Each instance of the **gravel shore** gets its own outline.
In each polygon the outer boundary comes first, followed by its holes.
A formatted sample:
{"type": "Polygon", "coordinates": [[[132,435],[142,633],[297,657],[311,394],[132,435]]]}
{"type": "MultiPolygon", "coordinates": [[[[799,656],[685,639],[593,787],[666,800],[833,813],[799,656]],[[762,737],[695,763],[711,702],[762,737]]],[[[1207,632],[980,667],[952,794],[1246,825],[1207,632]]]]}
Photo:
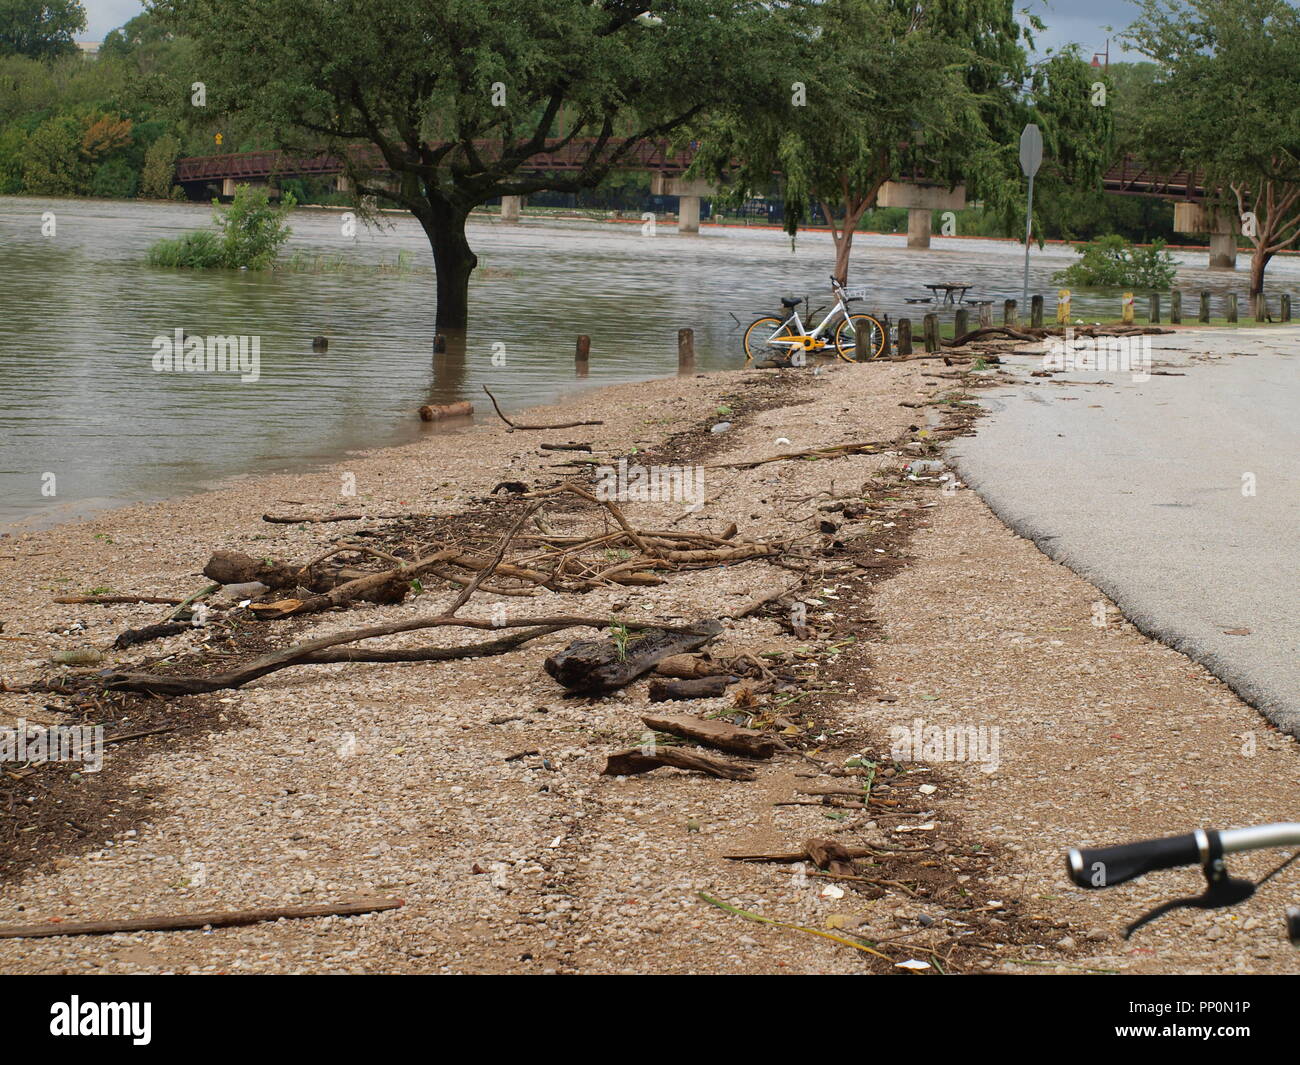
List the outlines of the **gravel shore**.
{"type": "MultiPolygon", "coordinates": [[[[762,764],[753,783],[718,780],[670,769],[628,778],[600,776],[606,754],[641,740],[645,681],[600,699],[567,699],[540,662],[581,634],[568,630],[499,657],[443,663],[321,665],[280,671],[235,691],[159,704],[156,715],[194,721],[193,727],[109,747],[103,774],[85,774],[79,786],[103,797],[0,882],[0,925],[330,902],[370,895],[398,896],[406,905],[384,913],[195,931],[0,941],[0,971],[12,973],[891,972],[901,960],[941,964],[973,919],[924,891],[887,888],[868,898],[784,865],[728,863],[723,854],[779,851],[846,826],[823,805],[776,806],[818,776],[808,759],[784,755],[762,764]],[[887,961],[832,940],[727,914],[699,894],[805,929],[853,929],[879,945],[887,961]]],[[[1069,887],[1061,855],[1070,846],[1285,819],[1300,776],[1294,745],[1198,665],[1142,636],[1103,602],[1097,590],[1006,529],[971,491],[934,481],[901,540],[883,519],[867,530],[898,571],[868,586],[828,569],[813,610],[829,630],[841,603],[858,639],[818,654],[833,692],[815,755],[834,764],[860,753],[887,760],[890,727],[948,723],[1000,729],[997,769],[961,761],[927,767],[926,819],[860,818],[853,837],[884,848],[933,832],[935,857],[980,899],[983,954],[963,971],[1296,972],[1281,926],[1284,893],[1276,889],[1228,912],[1180,911],[1125,943],[1117,933],[1149,903],[1196,890],[1194,872],[1171,873],[1101,894],[1069,887]],[[991,855],[976,873],[965,858],[991,855]]],[[[624,503],[635,526],[718,532],[735,521],[744,540],[817,533],[816,499],[899,479],[906,450],[722,469],[787,451],[854,441],[901,439],[959,386],[938,362],[917,361],[780,372],[741,371],[604,388],[528,414],[531,422],[602,419],[603,426],[512,433],[486,413],[472,426],[310,473],[245,480],[202,495],[124,509],[0,541],[0,675],[12,686],[52,672],[51,654],[86,646],[104,650],[121,630],[162,620],[162,605],[62,606],[51,599],[97,589],[180,598],[203,587],[202,566],[217,547],[280,559],[308,560],[381,521],[268,525],[265,512],[464,515],[504,480],[540,488],[576,471],[538,443],[590,442],[597,458],[652,454],[668,438],[700,448],[708,503],[692,514],[681,501],[624,503]]],[[[716,616],[789,585],[795,574],[763,560],[679,573],[661,585],[504,600],[512,620],[579,609],[678,620],[716,616]]],[[[459,590],[434,582],[406,603],[356,608],[266,630],[270,646],[445,608],[459,590]]],[[[796,652],[804,643],[767,616],[729,622],[713,652],[796,652]]],[[[0,724],[65,722],[46,694],[1,693],[0,724]]],[[[106,655],[114,668],[200,649],[201,632],[106,655]]],[[[392,648],[465,639],[443,631],[387,638],[392,648]]],[[[22,801],[42,802],[34,775],[10,789],[22,801]]],[[[480,594],[462,613],[485,618],[497,599],[480,594]]],[[[722,697],[673,706],[702,713],[726,705],[722,697]]],[[[1262,874],[1272,856],[1238,862],[1241,873],[1262,874]]]]}

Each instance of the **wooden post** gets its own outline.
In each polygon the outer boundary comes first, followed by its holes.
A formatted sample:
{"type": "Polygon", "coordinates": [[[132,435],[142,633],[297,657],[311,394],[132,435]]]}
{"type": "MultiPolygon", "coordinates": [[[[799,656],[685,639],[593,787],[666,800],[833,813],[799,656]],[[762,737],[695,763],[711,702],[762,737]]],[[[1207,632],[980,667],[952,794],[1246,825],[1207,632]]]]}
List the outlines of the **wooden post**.
{"type": "Polygon", "coordinates": [[[988,328],[992,326],[992,303],[983,303],[979,306],[978,315],[979,326],[982,328],[988,328]]]}
{"type": "Polygon", "coordinates": [[[1057,324],[1069,325],[1071,321],[1071,293],[1069,289],[1060,289],[1058,292],[1058,301],[1056,318],[1057,324]]]}
{"type": "Polygon", "coordinates": [[[679,373],[689,373],[694,371],[695,355],[693,329],[685,328],[678,331],[678,367],[679,373]]]}
{"type": "Polygon", "coordinates": [[[933,313],[927,313],[923,320],[925,349],[927,353],[937,352],[940,346],[939,339],[939,327],[938,316],[933,313]]]}
{"type": "Polygon", "coordinates": [[[891,328],[891,323],[888,315],[882,315],[879,318],[883,331],[883,344],[879,358],[882,359],[890,359],[892,355],[891,328]]]}
{"type": "Polygon", "coordinates": [[[1149,297],[1149,309],[1148,318],[1150,323],[1159,325],[1161,312],[1160,297],[1158,293],[1152,293],[1149,297]]]}
{"type": "Polygon", "coordinates": [[[1202,323],[1208,323],[1210,320],[1210,307],[1211,293],[1207,291],[1201,291],[1199,297],[1199,306],[1198,321],[1202,323]]]}
{"type": "Polygon", "coordinates": [[[1123,324],[1132,324],[1134,321],[1134,295],[1130,292],[1124,292],[1121,298],[1121,320],[1123,324]]]}
{"type": "Polygon", "coordinates": [[[446,349],[446,337],[441,334],[435,334],[434,341],[433,350],[435,354],[445,353],[446,349]]]}
{"type": "Polygon", "coordinates": [[[1285,293],[1280,296],[1280,320],[1285,323],[1291,321],[1291,294],[1285,293]]]}
{"type": "Polygon", "coordinates": [[[1037,328],[1041,328],[1043,324],[1043,305],[1044,303],[1042,295],[1038,294],[1031,297],[1031,327],[1037,328]]]}
{"type": "Polygon", "coordinates": [[[1238,297],[1235,292],[1227,294],[1226,301],[1227,305],[1226,318],[1229,323],[1238,323],[1238,297]]]}
{"type": "Polygon", "coordinates": [[[1182,300],[1181,291],[1176,289],[1171,292],[1170,307],[1170,320],[1171,324],[1181,324],[1182,318],[1182,300]]]}
{"type": "Polygon", "coordinates": [[[1003,321],[1004,326],[1015,327],[1019,325],[1018,316],[1017,301],[1013,299],[1004,300],[1003,321]]]}
{"type": "Polygon", "coordinates": [[[1254,318],[1257,323],[1266,321],[1268,316],[1267,305],[1267,300],[1265,294],[1261,292],[1256,294],[1253,298],[1254,308],[1254,318]]]}
{"type": "Polygon", "coordinates": [[[955,315],[954,336],[959,337],[964,336],[969,331],[969,312],[966,308],[961,308],[956,311],[955,315]]]}
{"type": "Polygon", "coordinates": [[[579,335],[577,338],[575,357],[576,362],[581,363],[587,363],[589,359],[590,345],[590,338],[586,335],[579,335]]]}
{"type": "Polygon", "coordinates": [[[910,319],[904,317],[898,320],[897,354],[900,358],[912,355],[912,336],[910,319]]]}

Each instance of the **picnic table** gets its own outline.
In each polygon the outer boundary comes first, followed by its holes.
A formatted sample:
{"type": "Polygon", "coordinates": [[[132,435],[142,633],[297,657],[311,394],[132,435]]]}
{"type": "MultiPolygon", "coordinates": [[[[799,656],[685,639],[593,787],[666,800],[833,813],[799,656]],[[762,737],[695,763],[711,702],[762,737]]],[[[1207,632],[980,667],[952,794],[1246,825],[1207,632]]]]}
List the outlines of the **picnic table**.
{"type": "Polygon", "coordinates": [[[934,283],[923,285],[937,297],[942,293],[943,297],[941,302],[947,304],[959,304],[965,302],[965,294],[974,286],[969,283],[934,283]]]}

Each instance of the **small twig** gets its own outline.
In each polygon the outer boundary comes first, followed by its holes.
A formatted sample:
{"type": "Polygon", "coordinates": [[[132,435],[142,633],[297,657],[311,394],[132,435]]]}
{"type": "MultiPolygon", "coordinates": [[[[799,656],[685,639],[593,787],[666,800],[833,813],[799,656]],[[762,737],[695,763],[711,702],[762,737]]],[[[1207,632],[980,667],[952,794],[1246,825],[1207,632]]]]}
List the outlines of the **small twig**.
{"type": "Polygon", "coordinates": [[[546,430],[587,426],[604,425],[603,421],[598,420],[586,421],[575,421],[543,425],[524,424],[514,422],[504,415],[495,397],[487,387],[483,386],[490,399],[497,414],[506,425],[512,430],[546,430]]]}

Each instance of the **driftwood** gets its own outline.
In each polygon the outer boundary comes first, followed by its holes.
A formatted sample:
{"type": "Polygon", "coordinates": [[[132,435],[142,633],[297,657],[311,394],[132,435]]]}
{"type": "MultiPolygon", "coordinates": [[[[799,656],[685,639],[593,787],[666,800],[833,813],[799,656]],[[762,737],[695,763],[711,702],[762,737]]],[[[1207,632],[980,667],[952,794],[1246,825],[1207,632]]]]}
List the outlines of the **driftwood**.
{"type": "Polygon", "coordinates": [[[684,700],[713,697],[723,694],[728,684],[738,679],[732,675],[720,674],[676,680],[666,679],[651,679],[649,686],[649,699],[653,702],[684,700]]]}
{"type": "Polygon", "coordinates": [[[641,719],[649,729],[678,736],[731,753],[759,759],[771,758],[778,746],[771,737],[757,731],[736,726],[719,720],[699,718],[684,714],[644,714],[641,719]]]}
{"type": "Polygon", "coordinates": [[[603,775],[618,776],[638,775],[663,767],[670,767],[701,772],[711,776],[726,779],[747,781],[755,779],[755,772],[747,767],[716,756],[669,746],[656,746],[653,755],[635,747],[608,755],[603,775]]]}
{"type": "Polygon", "coordinates": [[[407,513],[380,514],[349,513],[323,516],[301,515],[281,515],[263,514],[262,521],[277,524],[303,524],[366,520],[385,520],[424,516],[407,513]]]}
{"type": "Polygon", "coordinates": [[[488,395],[498,416],[512,430],[544,430],[601,425],[605,424],[602,420],[564,422],[545,425],[537,425],[518,423],[514,422],[505,416],[494,396],[485,385],[484,390],[488,395]]]}
{"type": "MultiPolygon", "coordinates": [[[[960,347],[974,340],[986,338],[1002,338],[1021,341],[1036,341],[1051,336],[1062,336],[1066,327],[1035,327],[987,326],[972,330],[953,338],[940,341],[944,347],[960,347]]],[[[1087,337],[1104,336],[1161,335],[1174,332],[1174,330],[1153,326],[1129,326],[1102,325],[1098,326],[1073,326],[1074,335],[1087,337]]]]}
{"type": "Polygon", "coordinates": [[[420,406],[418,412],[422,421],[432,421],[455,417],[465,417],[473,414],[473,405],[468,401],[461,401],[449,404],[420,406]]]}
{"type": "Polygon", "coordinates": [[[539,448],[543,450],[554,451],[566,451],[585,452],[590,453],[592,450],[592,445],[583,443],[559,444],[561,443],[540,443],[539,448]]]}
{"type": "Polygon", "coordinates": [[[141,643],[163,638],[193,629],[190,624],[177,622],[166,622],[135,629],[128,629],[124,631],[116,638],[113,647],[120,650],[141,643]]]}
{"type": "Polygon", "coordinates": [[[653,668],[656,675],[685,680],[723,675],[729,672],[716,662],[700,656],[689,654],[672,655],[662,660],[653,668]]]}
{"type": "Polygon", "coordinates": [[[411,586],[411,582],[421,574],[455,554],[455,550],[438,552],[434,555],[394,569],[365,575],[338,585],[326,592],[306,599],[288,599],[266,604],[252,604],[249,608],[254,615],[264,620],[273,620],[293,615],[313,613],[345,606],[358,601],[385,604],[402,602],[411,586]]]}
{"type": "Polygon", "coordinates": [[[655,628],[620,642],[610,639],[579,640],[546,659],[544,665],[545,671],[570,692],[601,692],[620,688],[648,671],[664,658],[697,649],[715,638],[722,630],[721,623],[706,619],[697,624],[692,631],[671,632],[655,628]]]}
{"type": "MultiPolygon", "coordinates": [[[[240,687],[270,673],[293,666],[342,661],[370,661],[362,655],[316,655],[333,648],[371,638],[424,629],[450,626],[489,630],[537,627],[537,635],[572,627],[604,628],[614,623],[609,617],[598,618],[579,616],[545,617],[499,623],[491,620],[463,619],[439,615],[371,626],[317,638],[262,656],[236,668],[210,676],[165,675],[124,671],[75,676],[9,689],[13,691],[64,691],[86,682],[107,691],[128,691],[167,697],[206,693],[240,687]]],[[[400,652],[411,657],[400,657],[391,652],[370,651],[376,661],[413,661],[476,657],[481,644],[472,644],[454,649],[434,648],[418,655],[414,651],[400,652]]],[[[656,622],[622,619],[616,623],[632,628],[652,628],[698,635],[695,629],[672,628],[656,622]]]]}
{"type": "Polygon", "coordinates": [[[853,871],[851,863],[854,859],[872,856],[878,852],[866,847],[847,847],[834,840],[822,838],[813,838],[806,841],[802,850],[793,852],[723,855],[726,860],[754,863],[775,863],[788,864],[808,861],[820,868],[850,876],[853,871]]]}
{"type": "Polygon", "coordinates": [[[0,938],[31,938],[107,934],[125,932],[182,930],[247,925],[282,919],[297,919],[327,916],[346,916],[391,910],[405,905],[402,899],[372,898],[349,903],[278,907],[258,909],[130,918],[98,921],[76,921],[0,926],[0,938]]]}
{"type": "Polygon", "coordinates": [[[55,598],[53,602],[58,604],[99,605],[128,604],[154,604],[175,606],[181,604],[183,600],[167,597],[161,597],[126,595],[89,595],[85,596],[68,596],[55,598]]]}
{"type": "Polygon", "coordinates": [[[837,458],[853,454],[874,453],[880,449],[894,446],[892,441],[862,441],[826,446],[779,454],[761,459],[747,462],[716,464],[708,468],[751,469],[764,464],[801,458],[815,459],[820,458],[837,458]]]}

